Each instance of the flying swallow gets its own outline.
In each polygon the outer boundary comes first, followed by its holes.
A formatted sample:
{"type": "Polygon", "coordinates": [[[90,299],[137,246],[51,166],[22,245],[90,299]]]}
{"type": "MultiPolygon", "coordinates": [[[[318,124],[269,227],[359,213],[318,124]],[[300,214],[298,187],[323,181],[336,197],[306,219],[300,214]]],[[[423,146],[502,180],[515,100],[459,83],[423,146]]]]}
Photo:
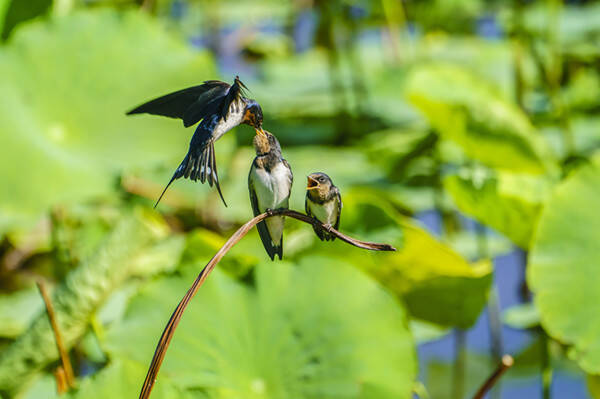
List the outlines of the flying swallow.
{"type": "MultiPolygon", "coordinates": [[[[266,132],[253,138],[256,155],[251,167],[248,179],[248,185],[251,203],[254,215],[258,215],[270,209],[273,210],[282,208],[287,209],[293,181],[293,176],[290,165],[282,156],[280,144],[273,134],[266,132]]],[[[282,260],[284,216],[274,216],[258,223],[257,228],[264,247],[270,257],[273,261],[276,255],[282,260]]]]}
{"type": "MultiPolygon", "coordinates": [[[[308,215],[316,219],[324,224],[337,230],[339,226],[342,207],[342,202],[339,189],[335,186],[329,176],[324,173],[313,173],[307,177],[307,190],[305,202],[305,210],[308,215]]],[[[332,241],[336,238],[332,233],[313,227],[316,234],[322,240],[332,241]]]]}
{"type": "Polygon", "coordinates": [[[263,116],[261,107],[256,101],[245,97],[246,86],[236,77],[233,86],[219,80],[209,80],[200,85],[173,92],[145,103],[128,112],[127,115],[145,113],[183,119],[184,127],[188,127],[200,122],[190,142],[188,152],[168,183],[155,204],[155,208],[173,181],[182,177],[203,183],[207,181],[211,188],[214,183],[223,202],[226,206],[219,184],[214,146],[215,141],[231,129],[241,124],[247,124],[253,127],[258,134],[264,134],[262,127],[263,116]]]}

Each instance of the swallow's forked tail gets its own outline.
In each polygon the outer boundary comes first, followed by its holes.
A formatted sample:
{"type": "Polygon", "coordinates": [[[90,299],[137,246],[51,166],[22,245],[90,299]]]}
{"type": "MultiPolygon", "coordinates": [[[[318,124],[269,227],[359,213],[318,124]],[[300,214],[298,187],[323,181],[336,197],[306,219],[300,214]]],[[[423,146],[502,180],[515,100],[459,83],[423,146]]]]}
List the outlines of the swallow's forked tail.
{"type": "Polygon", "coordinates": [[[175,172],[158,199],[154,207],[156,207],[173,181],[182,177],[195,181],[199,180],[204,184],[207,180],[210,187],[215,185],[221,199],[226,207],[227,206],[220,187],[216,163],[214,147],[214,143],[211,141],[204,146],[200,152],[190,150],[175,172]]]}

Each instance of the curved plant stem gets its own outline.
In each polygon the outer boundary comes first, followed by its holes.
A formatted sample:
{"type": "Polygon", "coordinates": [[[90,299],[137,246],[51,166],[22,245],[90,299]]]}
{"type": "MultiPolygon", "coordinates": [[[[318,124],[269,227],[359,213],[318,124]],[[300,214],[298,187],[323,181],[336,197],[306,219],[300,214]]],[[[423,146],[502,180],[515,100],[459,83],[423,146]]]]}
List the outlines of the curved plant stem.
{"type": "MultiPolygon", "coordinates": [[[[48,316],[54,335],[57,348],[62,364],[62,372],[64,375],[64,379],[66,383],[65,391],[75,386],[73,369],[59,329],[53,305],[50,298],[44,283],[41,280],[36,283],[45,304],[48,316]]],[[[59,394],[61,389],[60,384],[56,384],[59,386],[59,394]]]]}
{"type": "Polygon", "coordinates": [[[227,252],[236,244],[255,226],[260,222],[269,217],[276,216],[287,216],[310,224],[322,230],[327,231],[347,243],[362,249],[381,251],[395,251],[396,249],[390,245],[361,241],[345,235],[332,228],[329,228],[316,220],[304,214],[292,210],[282,209],[265,212],[255,217],[240,227],[227,241],[219,250],[202,270],[176,308],[169,320],[159,340],[139,396],[140,399],[145,399],[149,398],[168,347],[185,309],[200,287],[204,282],[210,273],[227,252]]]}
{"type": "Polygon", "coordinates": [[[485,395],[494,385],[498,380],[509,368],[513,366],[515,360],[509,355],[504,355],[502,358],[500,363],[496,369],[488,378],[473,397],[473,399],[482,399],[485,395]]]}

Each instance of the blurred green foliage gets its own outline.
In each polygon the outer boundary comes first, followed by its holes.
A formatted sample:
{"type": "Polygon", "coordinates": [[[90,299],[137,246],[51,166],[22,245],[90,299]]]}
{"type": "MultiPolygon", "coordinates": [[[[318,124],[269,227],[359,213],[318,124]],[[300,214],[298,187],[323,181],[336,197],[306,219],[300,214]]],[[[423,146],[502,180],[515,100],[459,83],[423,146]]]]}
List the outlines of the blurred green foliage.
{"type": "MultiPolygon", "coordinates": [[[[454,328],[469,329],[479,318],[494,287],[492,258],[517,246],[528,252],[527,282],[535,298],[506,310],[503,321],[512,328],[534,331],[542,337],[518,355],[514,376],[531,375],[548,354],[556,366],[586,371],[591,394],[598,396],[598,330],[596,278],[597,217],[600,86],[600,2],[577,5],[538,1],[485,2],[481,0],[370,1],[362,0],[311,1],[107,0],[0,1],[0,121],[0,237],[0,396],[37,399],[57,397],[53,373],[58,364],[52,332],[33,282],[42,277],[51,284],[60,327],[76,368],[77,388],[67,395],[76,398],[128,397],[137,396],[160,332],[195,276],[237,227],[252,217],[246,186],[251,159],[251,128],[239,127],[216,144],[226,208],[209,187],[180,180],[174,183],[156,212],[150,208],[185,152],[193,129],[184,129],[179,121],[150,116],[125,117],[125,111],[152,97],[215,78],[229,81],[238,73],[265,110],[265,128],[277,135],[296,178],[289,205],[298,211],[304,209],[304,176],[315,171],[326,171],[341,190],[344,206],[340,230],[357,238],[391,243],[398,253],[368,253],[339,242],[322,243],[307,224],[286,220],[284,262],[268,262],[255,230],[228,253],[194,299],[178,328],[152,398],[410,398],[413,392],[449,398],[456,371],[448,362],[428,363],[426,376],[417,381],[416,344],[441,338],[454,328]],[[431,233],[413,219],[423,210],[439,216],[439,232],[431,233]],[[465,215],[486,227],[474,230],[458,216],[465,215]]],[[[494,358],[469,353],[465,394],[471,394],[489,373],[494,358]]]]}
{"type": "MultiPolygon", "coordinates": [[[[347,396],[369,397],[376,393],[377,397],[405,397],[410,393],[415,372],[414,352],[407,328],[406,314],[393,298],[350,264],[314,257],[306,257],[295,267],[284,263],[276,267],[264,262],[253,270],[254,289],[243,285],[217,272],[200,292],[177,333],[177,342],[173,344],[163,371],[176,385],[190,389],[201,388],[210,397],[309,397],[321,398],[347,396]]],[[[162,279],[145,288],[130,304],[124,320],[109,329],[104,346],[109,354],[115,357],[126,356],[145,364],[150,360],[157,337],[163,328],[162,323],[172,312],[171,298],[186,290],[194,275],[188,274],[183,278],[179,277],[162,279]]]]}
{"type": "Polygon", "coordinates": [[[585,371],[595,374],[600,373],[600,342],[596,337],[599,324],[591,314],[595,313],[598,292],[594,272],[598,263],[597,238],[598,231],[595,227],[599,218],[594,205],[600,186],[600,164],[598,158],[594,158],[591,165],[586,166],[573,173],[571,177],[557,187],[541,216],[537,233],[533,244],[528,272],[528,281],[536,297],[535,302],[539,309],[542,324],[549,334],[562,342],[572,344],[570,355],[585,371]]]}
{"type": "Polygon", "coordinates": [[[2,54],[2,76],[13,76],[0,81],[4,95],[1,106],[3,123],[0,146],[7,152],[0,162],[3,169],[17,168],[20,172],[7,174],[3,183],[13,186],[13,190],[3,190],[0,201],[2,214],[9,219],[1,221],[4,226],[24,215],[36,215],[56,203],[76,203],[82,199],[114,192],[115,176],[125,168],[143,165],[149,161],[166,160],[178,154],[176,149],[185,148],[187,137],[164,133],[179,127],[174,122],[159,120],[135,120],[125,117],[124,112],[131,105],[170,87],[194,83],[198,69],[213,75],[214,66],[207,54],[195,54],[142,14],[130,12],[121,15],[107,9],[92,13],[81,13],[24,26],[15,33],[2,54]]]}
{"type": "Polygon", "coordinates": [[[444,187],[453,199],[458,209],[509,237],[516,244],[527,250],[541,209],[552,187],[549,179],[533,175],[519,174],[502,171],[491,171],[482,167],[461,170],[458,174],[449,175],[444,178],[444,187]]]}

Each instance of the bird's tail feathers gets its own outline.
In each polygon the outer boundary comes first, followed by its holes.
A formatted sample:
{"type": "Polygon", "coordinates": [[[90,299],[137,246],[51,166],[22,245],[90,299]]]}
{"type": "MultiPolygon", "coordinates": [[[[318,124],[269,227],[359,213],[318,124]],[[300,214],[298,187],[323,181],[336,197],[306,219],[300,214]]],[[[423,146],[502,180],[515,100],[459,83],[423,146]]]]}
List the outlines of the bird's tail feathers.
{"type": "Polygon", "coordinates": [[[154,205],[154,209],[156,209],[157,206],[161,200],[167,190],[174,180],[176,180],[176,178],[174,174],[173,176],[160,195],[158,199],[154,205]]]}
{"type": "Polygon", "coordinates": [[[154,210],[155,209],[163,197],[170,185],[177,179],[183,176],[184,174],[183,172],[184,168],[188,161],[189,156],[187,154],[186,156],[178,168],[177,168],[172,177],[160,195],[154,206],[154,210]]]}
{"type": "Polygon", "coordinates": [[[278,244],[273,243],[270,233],[268,229],[265,221],[262,221],[257,224],[257,229],[262,242],[265,249],[267,253],[271,260],[275,260],[276,254],[282,261],[283,245],[283,235],[278,244]]]}
{"type": "Polygon", "coordinates": [[[213,141],[205,144],[200,152],[193,154],[190,152],[180,167],[183,171],[182,175],[194,181],[200,180],[203,183],[207,182],[211,188],[214,184],[224,205],[227,206],[220,187],[216,163],[215,149],[213,141]]]}
{"type": "Polygon", "coordinates": [[[215,185],[221,199],[226,207],[227,206],[220,187],[215,156],[214,143],[211,142],[206,144],[200,152],[189,152],[176,170],[171,179],[161,194],[154,207],[156,207],[171,184],[175,180],[182,177],[195,181],[199,180],[203,183],[208,182],[209,186],[215,185]]]}

